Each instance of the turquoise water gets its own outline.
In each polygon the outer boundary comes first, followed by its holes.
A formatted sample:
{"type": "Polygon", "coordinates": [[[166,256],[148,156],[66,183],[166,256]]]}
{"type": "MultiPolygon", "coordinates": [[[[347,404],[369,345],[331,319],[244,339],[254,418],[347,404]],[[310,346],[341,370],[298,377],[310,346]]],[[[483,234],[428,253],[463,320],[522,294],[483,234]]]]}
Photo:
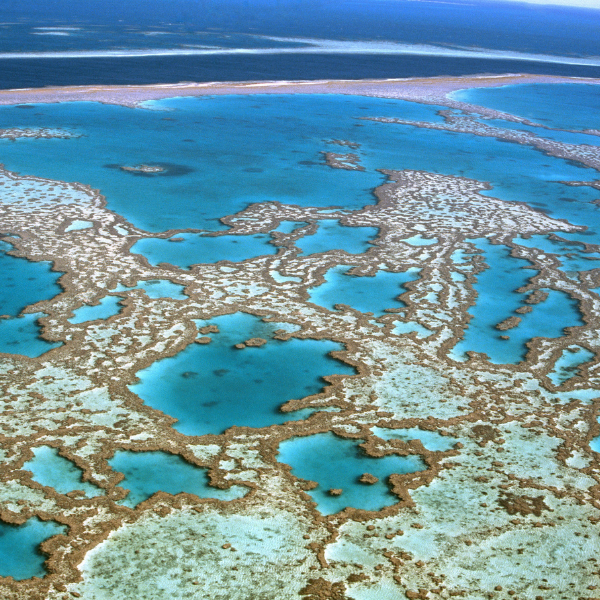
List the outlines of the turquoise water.
{"type": "Polygon", "coordinates": [[[411,268],[402,273],[395,273],[384,271],[379,271],[372,277],[347,275],[347,272],[353,267],[345,265],[339,265],[328,270],[325,274],[325,283],[309,290],[310,302],[324,307],[333,311],[336,304],[345,304],[361,312],[371,312],[377,316],[383,315],[386,308],[397,308],[406,304],[396,298],[407,290],[403,288],[404,284],[417,278],[420,270],[416,268],[411,268]]]}
{"type": "Polygon", "coordinates": [[[469,103],[481,105],[529,119],[547,126],[562,129],[582,130],[587,129],[600,129],[600,87],[595,85],[577,84],[545,84],[540,83],[511,85],[492,88],[479,88],[458,91],[452,94],[454,98],[469,103]]]}
{"type": "Polygon", "coordinates": [[[94,320],[106,319],[117,314],[120,310],[119,302],[124,298],[118,296],[104,296],[97,305],[85,305],[73,311],[74,316],[67,320],[74,324],[78,324],[94,320]]]}
{"type": "Polygon", "coordinates": [[[347,507],[376,511],[397,502],[398,498],[391,492],[386,479],[393,473],[399,474],[425,470],[426,466],[419,456],[387,456],[379,458],[369,457],[359,446],[364,440],[344,439],[329,432],[303,437],[296,437],[280,443],[278,461],[292,466],[292,474],[300,478],[317,482],[319,486],[307,492],[317,504],[318,510],[325,515],[337,513],[347,507]],[[357,481],[365,473],[369,473],[380,479],[377,483],[369,485],[357,481]],[[329,489],[343,489],[342,494],[338,496],[328,494],[329,489]]]}
{"type": "Polygon", "coordinates": [[[582,133],[575,133],[570,131],[556,130],[529,126],[499,119],[486,119],[481,121],[489,125],[508,129],[526,131],[536,134],[537,136],[571,144],[582,144],[596,146],[600,146],[600,137],[594,135],[582,133]]]}
{"type": "Polygon", "coordinates": [[[0,289],[0,314],[8,315],[15,317],[27,306],[39,301],[48,300],[61,293],[62,289],[57,282],[63,273],[51,271],[51,262],[31,262],[24,258],[12,256],[6,253],[13,249],[12,245],[0,240],[0,270],[3,276],[2,285],[0,289]]]}
{"type": "Polygon", "coordinates": [[[593,269],[600,268],[600,256],[596,253],[587,253],[583,251],[583,247],[579,244],[571,244],[557,240],[552,240],[548,236],[536,235],[526,239],[518,237],[513,239],[513,243],[530,248],[537,248],[545,253],[555,255],[560,261],[563,270],[567,272],[587,271],[593,269]]]}
{"type": "Polygon", "coordinates": [[[66,533],[66,527],[53,521],[42,521],[35,517],[28,520],[23,525],[14,525],[0,521],[0,577],[12,577],[17,580],[28,579],[34,577],[43,577],[47,574],[44,564],[46,558],[39,548],[40,544],[54,535],[66,533]]]}
{"type": "Polygon", "coordinates": [[[308,225],[308,222],[294,221],[282,221],[277,228],[272,231],[279,232],[285,234],[289,234],[298,229],[304,226],[308,225]]]}
{"type": "Polygon", "coordinates": [[[176,284],[168,280],[143,280],[137,282],[135,286],[129,287],[120,284],[112,291],[119,292],[123,292],[142,288],[148,297],[153,299],[168,298],[180,300],[189,298],[183,293],[185,286],[178,284],[176,284]]]}
{"type": "Polygon", "coordinates": [[[324,141],[331,139],[354,139],[363,129],[354,117],[372,113],[391,117],[400,113],[407,118],[440,120],[435,113],[439,108],[401,101],[343,96],[228,96],[213,98],[180,98],[148,103],[150,107],[164,110],[141,110],[90,103],[75,103],[37,106],[35,112],[4,107],[0,108],[0,127],[59,126],[79,130],[85,137],[61,140],[19,140],[7,147],[6,167],[20,172],[69,181],[81,181],[99,189],[106,195],[109,207],[144,229],[158,231],[174,228],[224,229],[218,218],[239,211],[252,202],[274,201],[310,206],[342,205],[355,208],[375,202],[371,190],[384,180],[382,174],[335,170],[325,164],[320,151],[336,149],[324,141]],[[165,168],[164,173],[144,174],[122,171],[119,165],[158,164],[165,168]]]}
{"type": "MultiPolygon", "coordinates": [[[[279,248],[272,244],[272,236],[268,234],[240,235],[222,235],[213,237],[194,233],[182,233],[173,237],[182,241],[173,242],[168,239],[146,238],[136,241],[130,252],[141,254],[147,258],[150,264],[155,266],[162,262],[170,263],[181,268],[190,268],[193,264],[214,263],[223,260],[235,262],[270,254],[275,254],[279,248]]],[[[352,254],[359,254],[367,251],[370,247],[368,241],[377,235],[379,229],[371,227],[349,227],[340,224],[338,220],[323,220],[318,222],[318,227],[316,233],[301,238],[296,242],[302,256],[334,250],[342,250],[352,254]]],[[[283,223],[273,231],[289,234],[307,223],[288,221],[283,223]]]]}
{"type": "Polygon", "coordinates": [[[0,320],[0,352],[13,353],[36,357],[62,344],[48,342],[39,338],[40,329],[36,321],[43,313],[27,314],[15,319],[26,306],[44,300],[48,300],[61,293],[62,289],[57,282],[63,273],[52,272],[50,262],[32,262],[6,253],[13,249],[11,244],[0,240],[0,270],[3,275],[3,284],[0,290],[0,314],[13,318],[0,320]]]}
{"type": "Polygon", "coordinates": [[[578,368],[582,365],[590,361],[594,358],[594,353],[585,348],[576,345],[565,349],[557,360],[552,371],[547,375],[553,384],[558,386],[567,381],[577,374],[578,368]]]}
{"type": "Polygon", "coordinates": [[[0,320],[0,352],[25,355],[31,357],[37,357],[45,353],[54,348],[61,346],[63,342],[50,342],[40,338],[40,328],[38,324],[38,319],[47,315],[44,313],[32,313],[13,318],[0,320]]]}
{"type": "Polygon", "coordinates": [[[270,243],[271,239],[270,235],[265,234],[245,235],[228,235],[213,237],[207,237],[203,235],[188,233],[175,236],[184,240],[179,242],[172,242],[167,239],[145,238],[140,240],[131,248],[131,252],[141,254],[147,258],[150,264],[155,266],[162,262],[166,262],[179,267],[189,269],[193,264],[208,263],[213,263],[223,260],[238,262],[264,255],[277,253],[278,248],[270,243]]]}
{"type": "Polygon", "coordinates": [[[476,247],[484,251],[484,260],[490,267],[478,274],[474,287],[478,294],[475,306],[469,308],[469,313],[473,315],[463,338],[450,353],[457,360],[465,360],[467,351],[485,352],[492,362],[502,364],[517,363],[524,359],[527,350],[525,343],[534,337],[540,336],[552,338],[562,336],[564,327],[582,325],[581,315],[576,302],[563,292],[556,290],[546,290],[549,294],[548,299],[541,303],[532,305],[532,313],[520,314],[513,312],[518,308],[525,305],[526,295],[514,291],[525,285],[538,271],[523,268],[531,263],[528,261],[510,256],[510,249],[504,246],[491,244],[487,238],[476,239],[476,247]],[[515,328],[505,331],[498,330],[494,326],[511,316],[521,317],[521,323],[515,328]],[[508,340],[500,339],[500,335],[509,336],[508,340]]]}
{"type": "Polygon", "coordinates": [[[439,432],[423,430],[418,428],[396,429],[373,427],[372,431],[375,436],[385,440],[399,440],[407,442],[414,440],[420,440],[426,449],[432,451],[444,451],[451,450],[458,441],[450,436],[442,436],[439,432]]]}
{"type": "Polygon", "coordinates": [[[82,481],[83,471],[68,459],[59,455],[57,449],[46,446],[42,446],[33,449],[34,457],[25,463],[21,469],[32,472],[32,480],[42,485],[54,488],[58,493],[63,494],[76,490],[82,490],[88,498],[104,494],[103,490],[91,483],[82,481]]]}
{"type": "Polygon", "coordinates": [[[166,110],[145,110],[86,103],[37,105],[35,111],[25,111],[10,107],[0,107],[0,126],[59,126],[79,129],[86,136],[73,139],[0,141],[7,149],[4,160],[8,169],[68,181],[78,180],[100,189],[106,196],[109,207],[144,228],[155,232],[173,228],[225,229],[218,218],[239,211],[254,202],[276,201],[304,206],[339,206],[353,209],[376,202],[371,190],[386,180],[376,169],[414,169],[491,181],[494,189],[485,193],[506,199],[527,202],[557,217],[567,218],[600,231],[600,212],[588,202],[598,197],[596,189],[566,187],[557,181],[590,179],[590,170],[557,158],[551,158],[531,148],[487,138],[355,119],[361,116],[387,116],[421,120],[438,120],[437,108],[403,101],[335,95],[267,95],[179,98],[152,103],[152,107],[166,110]],[[332,169],[325,164],[320,152],[337,148],[326,143],[329,139],[345,139],[361,144],[358,150],[365,172],[332,169]],[[157,174],[131,174],[113,166],[141,163],[164,165],[165,172],[157,174]]]}
{"type": "Polygon", "coordinates": [[[161,491],[173,495],[183,492],[196,495],[201,498],[213,498],[221,500],[230,500],[242,497],[248,492],[248,488],[241,486],[232,486],[226,490],[210,486],[206,469],[199,467],[187,462],[180,456],[158,451],[148,452],[116,451],[114,457],[107,461],[113,470],[123,473],[125,477],[118,485],[130,491],[126,497],[118,503],[133,508],[157,492],[161,491]]]}
{"type": "MultiPolygon", "coordinates": [[[[590,441],[590,448],[594,451],[598,453],[600,453],[600,436],[597,436],[590,441]]],[[[600,424],[600,419],[598,421],[600,424]]]]}
{"type": "Polygon", "coordinates": [[[93,223],[90,221],[74,220],[65,230],[65,232],[85,230],[93,227],[93,223]]]}
{"type": "Polygon", "coordinates": [[[404,242],[414,246],[427,246],[435,244],[439,241],[437,238],[425,238],[421,235],[416,235],[409,238],[406,238],[402,240],[404,242]]]}
{"type": "Polygon", "coordinates": [[[315,234],[303,237],[296,241],[296,245],[302,250],[299,256],[304,256],[326,252],[332,250],[342,250],[350,254],[360,254],[366,252],[371,246],[368,242],[378,235],[378,229],[371,227],[351,227],[340,224],[338,220],[322,220],[318,222],[318,228],[315,234]]]}
{"type": "Polygon", "coordinates": [[[179,431],[187,435],[218,434],[233,426],[263,427],[305,417],[305,411],[288,413],[279,412],[279,407],[287,401],[317,393],[325,386],[322,375],[355,373],[353,368],[329,356],[329,352],[342,349],[341,345],[327,340],[293,339],[285,341],[272,339],[274,332],[281,328],[281,324],[264,322],[258,317],[241,312],[214,318],[205,322],[198,322],[199,329],[211,323],[219,327],[220,333],[207,334],[213,341],[208,344],[192,344],[175,356],[158,361],[138,373],[140,382],[129,387],[148,405],[178,419],[174,426],[179,431]],[[264,346],[236,349],[234,345],[256,337],[268,340],[264,346]]]}

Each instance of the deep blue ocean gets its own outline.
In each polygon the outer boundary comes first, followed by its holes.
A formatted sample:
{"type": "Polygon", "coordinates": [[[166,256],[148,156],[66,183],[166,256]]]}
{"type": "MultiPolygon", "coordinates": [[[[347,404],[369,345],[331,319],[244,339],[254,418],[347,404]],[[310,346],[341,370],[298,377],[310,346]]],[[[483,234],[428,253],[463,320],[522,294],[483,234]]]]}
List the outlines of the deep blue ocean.
{"type": "Polygon", "coordinates": [[[142,4],[133,0],[105,1],[101,4],[64,0],[24,7],[21,1],[4,0],[0,7],[0,89],[57,85],[174,83],[184,81],[239,81],[244,80],[384,78],[514,72],[600,77],[600,11],[591,9],[541,6],[513,3],[456,0],[448,3],[404,0],[343,0],[334,3],[321,0],[148,0],[142,4]],[[353,48],[334,45],[339,42],[353,42],[353,48]]]}

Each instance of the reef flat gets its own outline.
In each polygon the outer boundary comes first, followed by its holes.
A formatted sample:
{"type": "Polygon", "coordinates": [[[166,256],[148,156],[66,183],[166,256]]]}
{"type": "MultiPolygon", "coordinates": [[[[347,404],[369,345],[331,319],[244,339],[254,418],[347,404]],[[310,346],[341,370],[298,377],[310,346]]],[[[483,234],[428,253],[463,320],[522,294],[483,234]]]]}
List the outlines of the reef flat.
{"type": "Polygon", "coordinates": [[[165,144],[153,156],[100,156],[98,171],[51,162],[64,143],[81,155],[115,137],[78,120],[33,130],[20,123],[7,127],[0,187],[0,223],[6,261],[49,262],[62,290],[7,313],[0,326],[30,319],[47,351],[0,354],[0,596],[9,599],[336,599],[454,598],[597,599],[599,595],[600,454],[596,453],[600,402],[600,219],[597,214],[600,135],[595,129],[553,123],[468,102],[456,91],[482,87],[551,85],[568,97],[580,86],[600,92],[597,81],[510,74],[504,77],[356,82],[292,82],[0,91],[0,105],[91,102],[153,120],[165,144]],[[269,145],[251,156],[191,150],[208,119],[224,132],[258,123],[269,145]],[[152,186],[160,186],[162,202],[192,193],[203,213],[182,215],[188,226],[172,226],[168,207],[154,215],[162,230],[142,227],[152,186]],[[324,137],[322,122],[296,124],[297,94],[310,94],[310,106],[336,112],[347,94],[360,99],[344,105],[345,126],[324,137]],[[290,103],[284,124],[277,114],[252,113],[250,125],[218,111],[231,95],[241,95],[248,110],[260,110],[259,97],[273,93],[267,110],[290,103]],[[312,186],[269,196],[258,183],[272,176],[289,183],[298,172],[333,181],[326,194],[312,186]],[[216,165],[218,160],[223,193],[213,201],[194,186],[216,165]],[[190,165],[172,161],[167,140],[181,115],[190,138],[175,140],[190,165]],[[108,188],[132,181],[127,215],[116,210],[108,188]],[[16,164],[71,174],[61,179],[14,170],[16,164]],[[284,160],[291,144],[299,159],[291,168],[284,160]],[[243,160],[243,179],[235,180],[236,160],[243,160]],[[367,104],[366,98],[389,98],[391,104],[367,104]],[[1,560],[14,552],[19,544],[22,560],[1,560]],[[289,138],[271,133],[277,125],[289,138]]]}

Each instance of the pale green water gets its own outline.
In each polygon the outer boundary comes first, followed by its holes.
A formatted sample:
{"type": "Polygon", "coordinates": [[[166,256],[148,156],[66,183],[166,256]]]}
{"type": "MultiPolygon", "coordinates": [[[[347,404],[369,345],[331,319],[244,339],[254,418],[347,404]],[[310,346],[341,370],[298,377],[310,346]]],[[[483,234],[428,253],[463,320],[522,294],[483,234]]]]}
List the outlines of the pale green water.
{"type": "Polygon", "coordinates": [[[32,472],[32,479],[41,485],[54,488],[58,493],[63,494],[76,490],[82,490],[87,498],[105,494],[104,491],[93,484],[82,480],[83,471],[68,459],[59,455],[57,449],[47,446],[33,448],[34,457],[25,463],[21,469],[32,472]]]}

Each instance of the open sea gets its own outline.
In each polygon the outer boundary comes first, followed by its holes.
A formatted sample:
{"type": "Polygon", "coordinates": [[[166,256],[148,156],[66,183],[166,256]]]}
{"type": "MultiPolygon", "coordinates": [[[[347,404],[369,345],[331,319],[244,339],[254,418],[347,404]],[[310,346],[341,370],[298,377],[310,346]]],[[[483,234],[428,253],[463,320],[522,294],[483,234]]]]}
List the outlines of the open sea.
{"type": "Polygon", "coordinates": [[[21,2],[5,0],[0,7],[0,88],[12,88],[98,84],[138,84],[216,81],[391,78],[519,72],[588,77],[600,76],[599,11],[586,9],[493,2],[471,3],[458,0],[448,3],[377,0],[336,2],[275,0],[203,2],[187,0],[147,0],[142,7],[132,0],[102,3],[106,10],[99,10],[94,4],[62,0],[23,9],[21,2]]]}

